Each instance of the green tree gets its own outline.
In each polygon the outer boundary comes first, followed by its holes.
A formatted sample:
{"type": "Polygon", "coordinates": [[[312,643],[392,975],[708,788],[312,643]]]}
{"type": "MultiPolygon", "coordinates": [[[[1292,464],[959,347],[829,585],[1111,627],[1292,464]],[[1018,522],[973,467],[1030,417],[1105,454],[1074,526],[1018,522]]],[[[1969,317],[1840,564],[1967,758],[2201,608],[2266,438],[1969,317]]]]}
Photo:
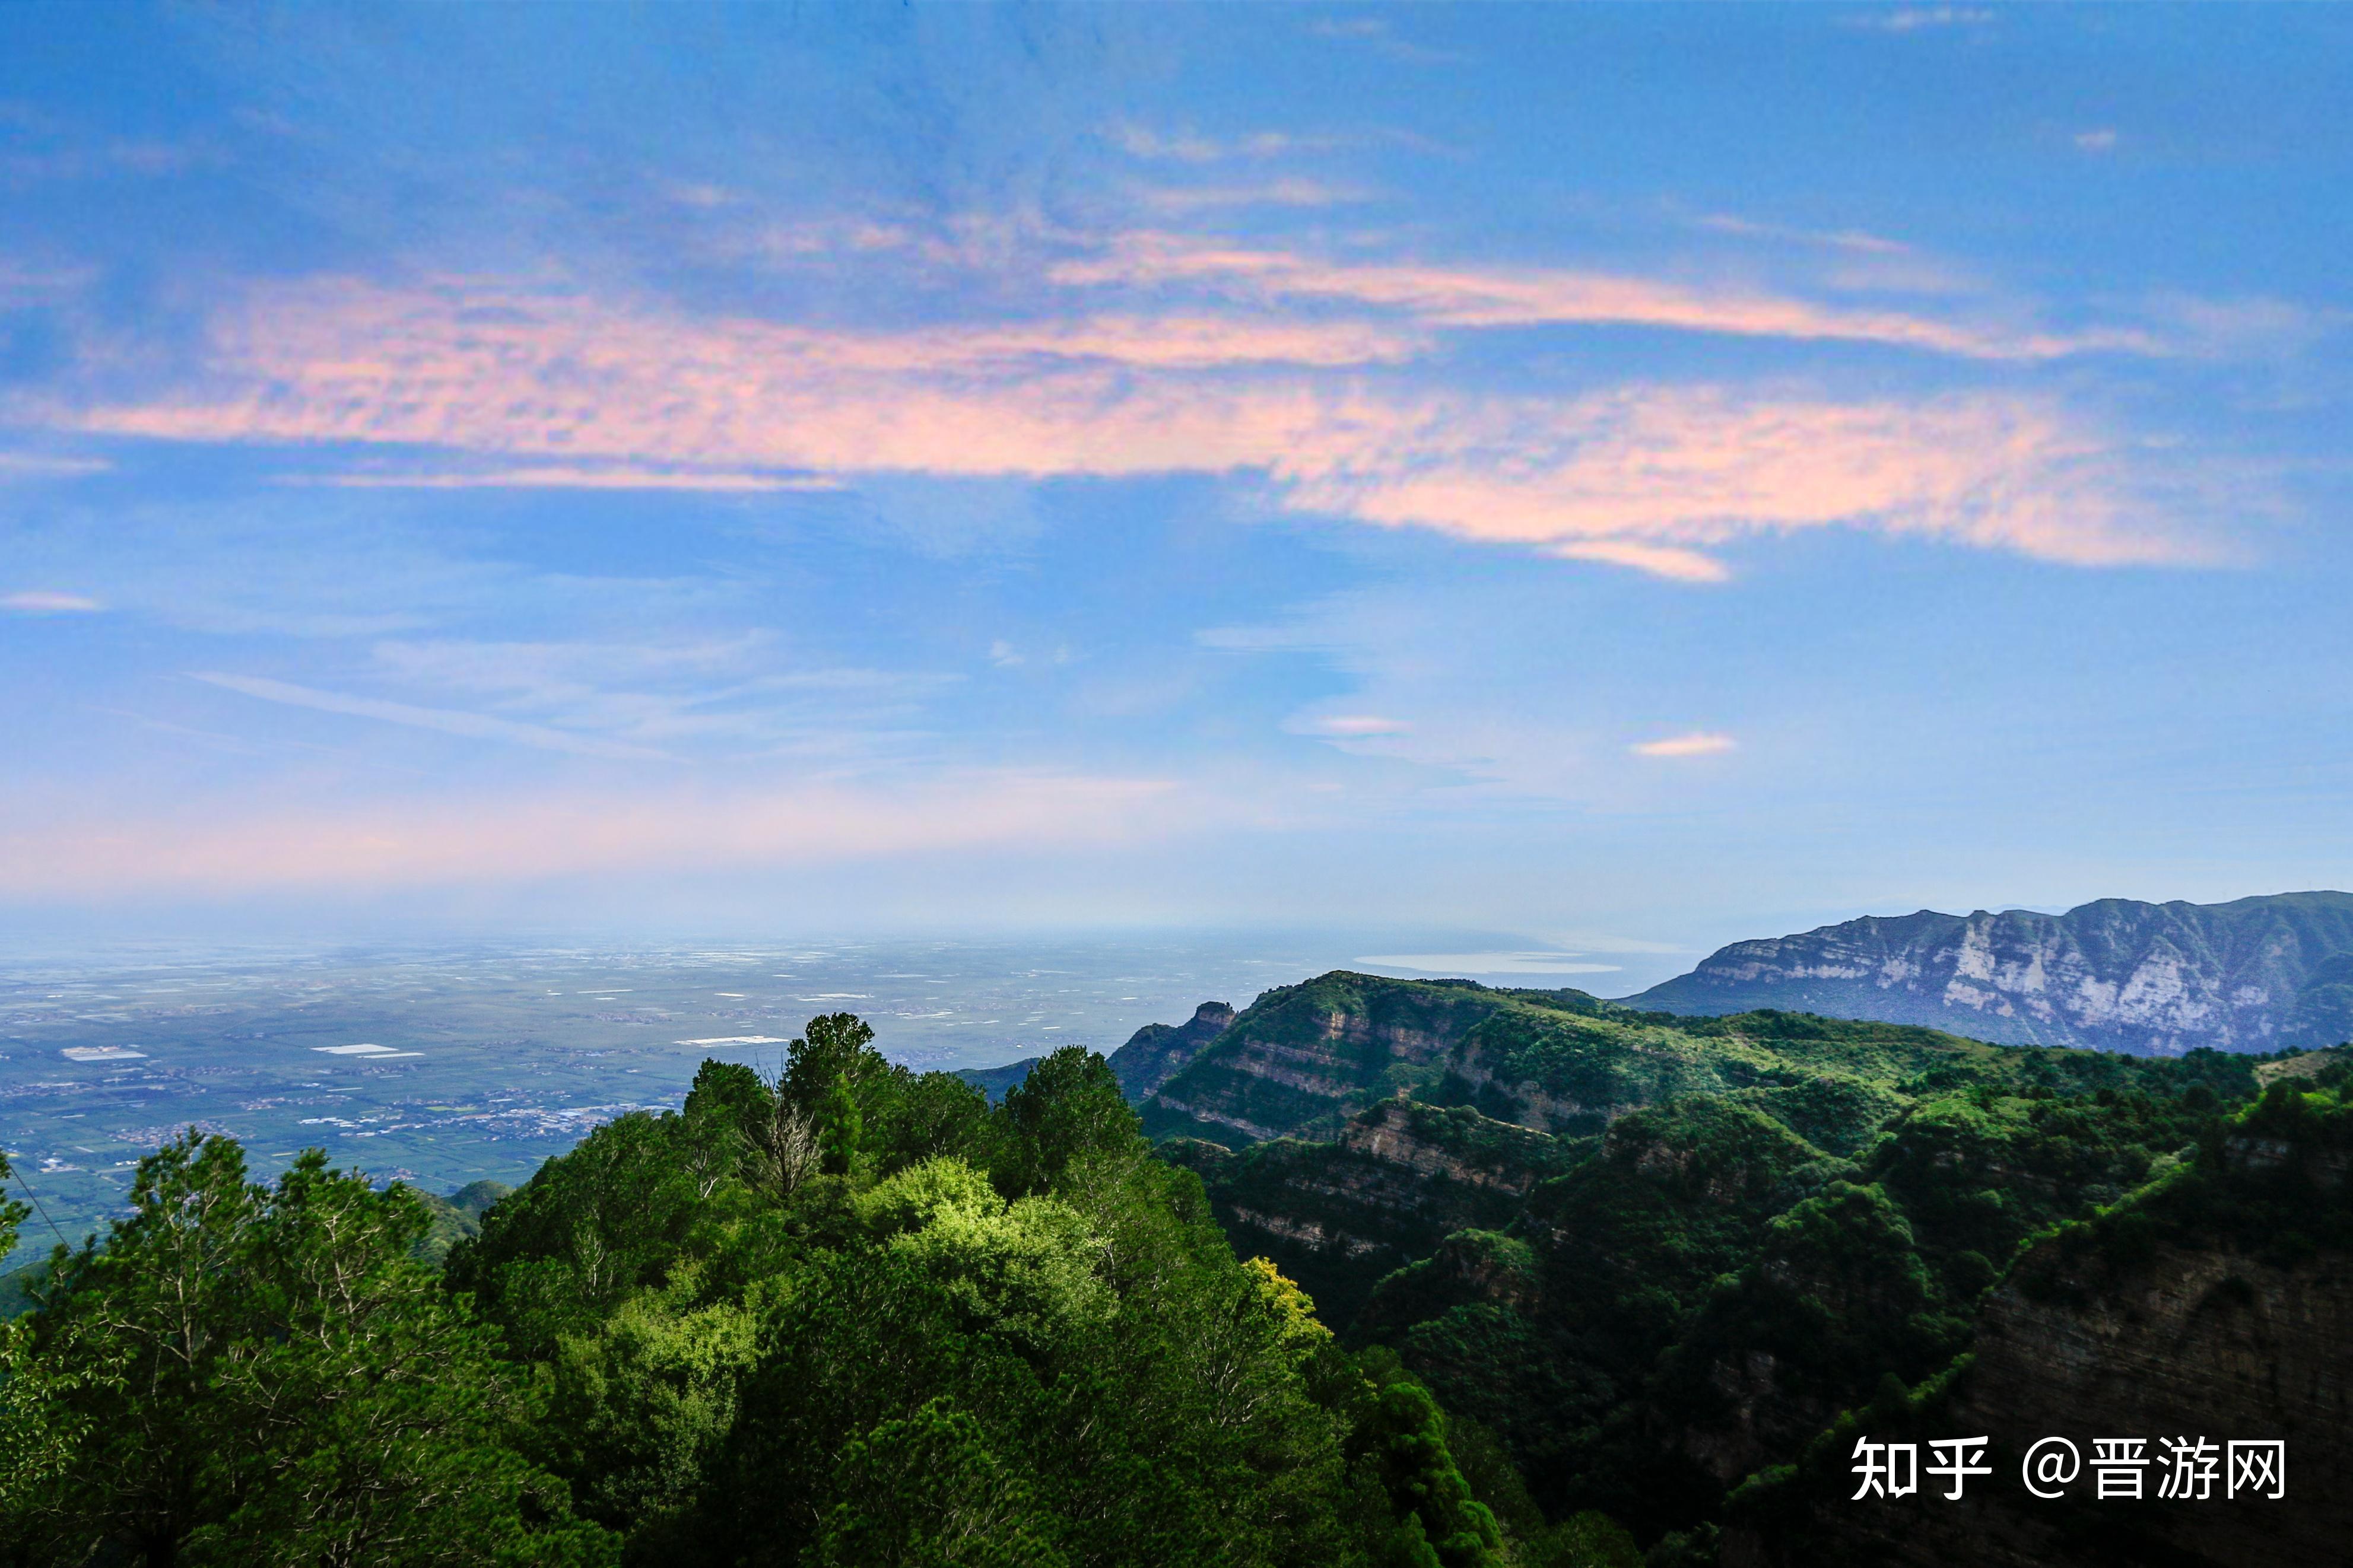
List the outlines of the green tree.
{"type": "Polygon", "coordinates": [[[1492,1510],[1475,1500],[1448,1448],[1443,1415],[1427,1389],[1409,1378],[1400,1377],[1377,1388],[1373,1410],[1356,1435],[1397,1512],[1399,1523],[1388,1549],[1395,1563],[1440,1568],[1502,1568],[1502,1535],[1492,1510]]]}
{"type": "Polygon", "coordinates": [[[7,1414],[63,1434],[66,1461],[0,1480],[8,1532],[32,1562],[80,1565],[95,1554],[123,1554],[149,1564],[298,1564],[589,1563],[609,1558],[612,1538],[570,1518],[562,1490],[506,1444],[531,1409],[496,1359],[492,1341],[408,1254],[428,1222],[423,1207],[402,1188],[381,1194],[309,1151],[270,1189],[248,1183],[237,1143],[191,1132],[140,1163],[128,1217],[112,1223],[104,1242],[60,1258],[12,1361],[7,1414]]]}
{"type": "MultiPolygon", "coordinates": [[[[0,1264],[4,1264],[14,1250],[21,1224],[32,1212],[26,1205],[10,1197],[0,1196],[0,1264]]],[[[0,1193],[5,1193],[5,1184],[15,1175],[5,1151],[0,1151],[0,1193]]]]}
{"type": "Polygon", "coordinates": [[[838,1073],[818,1107],[816,1134],[821,1169],[828,1174],[847,1175],[853,1172],[863,1138],[863,1121],[848,1070],[838,1073]]]}
{"type": "Polygon", "coordinates": [[[784,1097],[812,1111],[832,1092],[837,1079],[848,1076],[854,1093],[871,1079],[888,1075],[891,1066],[870,1047],[874,1036],[871,1027],[853,1014],[835,1013],[809,1019],[801,1036],[788,1043],[781,1086],[784,1097]]]}
{"type": "Polygon", "coordinates": [[[1040,1517],[1021,1470],[1000,1460],[978,1421],[944,1397],[929,1401],[906,1420],[886,1420],[844,1447],[832,1489],[839,1500],[827,1516],[813,1553],[820,1568],[1061,1568],[1065,1559],[1052,1542],[1052,1522],[1040,1517]]]}
{"type": "Polygon", "coordinates": [[[1023,1082],[1008,1090],[998,1112],[1005,1128],[993,1173],[1007,1193],[1045,1191],[1062,1180],[1072,1162],[1091,1152],[1113,1152],[1141,1146],[1140,1122],[1103,1057],[1075,1046],[1060,1048],[1039,1062],[1023,1082]]]}

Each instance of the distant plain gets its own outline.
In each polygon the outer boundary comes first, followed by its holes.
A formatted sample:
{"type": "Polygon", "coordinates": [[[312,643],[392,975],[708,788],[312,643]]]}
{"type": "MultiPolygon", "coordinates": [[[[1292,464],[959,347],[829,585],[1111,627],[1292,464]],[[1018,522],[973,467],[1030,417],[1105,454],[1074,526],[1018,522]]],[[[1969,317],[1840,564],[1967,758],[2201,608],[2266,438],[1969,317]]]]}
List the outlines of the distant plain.
{"type": "MultiPolygon", "coordinates": [[[[482,1177],[516,1184],[598,1123],[632,1109],[674,1109],[706,1056],[773,1068],[808,1016],[841,1009],[869,1018],[887,1056],[919,1070],[993,1066],[1073,1043],[1109,1052],[1145,1022],[1182,1022],[1203,999],[1246,1005],[1261,990],[1386,951],[1378,940],[1234,936],[1115,942],[891,942],[724,946],[498,947],[317,952],[127,950],[85,958],[20,961],[0,973],[0,1143],[21,1175],[11,1194],[37,1200],[13,1266],[64,1239],[77,1244],[121,1204],[138,1159],[188,1125],[237,1136],[257,1176],[271,1176],[304,1147],[322,1146],[338,1164],[445,1192],[482,1177]]],[[[1616,974],[1490,975],[1497,984],[1558,984],[1617,979],[1616,974]]]]}

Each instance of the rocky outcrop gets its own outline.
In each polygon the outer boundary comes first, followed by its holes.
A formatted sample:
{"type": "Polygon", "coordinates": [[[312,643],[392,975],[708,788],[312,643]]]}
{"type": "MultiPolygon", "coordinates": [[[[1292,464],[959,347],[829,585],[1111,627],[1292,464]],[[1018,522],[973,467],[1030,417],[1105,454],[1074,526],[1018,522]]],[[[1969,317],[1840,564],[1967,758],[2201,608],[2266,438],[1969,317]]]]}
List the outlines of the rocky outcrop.
{"type": "Polygon", "coordinates": [[[1111,1066],[1130,1102],[1141,1102],[1177,1073],[1236,1020],[1236,1010],[1224,1002],[1201,1002],[1192,1018],[1181,1026],[1146,1024],[1108,1058],[1111,1066]]]}
{"type": "Polygon", "coordinates": [[[1515,1198],[1526,1195],[1539,1177],[1558,1162],[1552,1141],[1518,1126],[1493,1122],[1473,1111],[1425,1106],[1401,1097],[1383,1103],[1352,1120],[1338,1139],[1339,1147],[1362,1155],[1375,1163],[1515,1198]]]}
{"type": "Polygon", "coordinates": [[[2327,1046],[2353,1037],[2353,894],[2309,891],[2212,905],[2103,900],[2055,916],[2025,910],[1863,918],[1792,936],[1738,942],[1716,952],[1690,973],[1625,1000],[1630,1007],[1711,1016],[1769,1008],[1933,1026],[2001,1043],[2076,1046],[2171,1056],[2200,1046],[2243,1052],[2327,1046]]]}
{"type": "Polygon", "coordinates": [[[1264,1251],[1310,1291],[1329,1324],[1344,1329],[1380,1277],[1431,1252],[1451,1232],[1505,1225],[1539,1181],[1560,1169],[1567,1154],[1559,1141],[1531,1130],[1493,1121],[1472,1110],[1389,1099],[1354,1117],[1332,1143],[1276,1139],[1234,1153],[1212,1143],[1180,1140],[1163,1146],[1167,1158],[1201,1174],[1217,1215],[1243,1253],[1264,1251]]]}
{"type": "Polygon", "coordinates": [[[1191,1135],[1235,1145],[1281,1136],[1334,1136],[1351,1116],[1407,1083],[1434,1079],[1469,1030],[1512,1003],[1514,994],[1463,982],[1408,982],[1336,972],[1303,984],[1267,992],[1141,1105],[1147,1133],[1191,1135]]]}

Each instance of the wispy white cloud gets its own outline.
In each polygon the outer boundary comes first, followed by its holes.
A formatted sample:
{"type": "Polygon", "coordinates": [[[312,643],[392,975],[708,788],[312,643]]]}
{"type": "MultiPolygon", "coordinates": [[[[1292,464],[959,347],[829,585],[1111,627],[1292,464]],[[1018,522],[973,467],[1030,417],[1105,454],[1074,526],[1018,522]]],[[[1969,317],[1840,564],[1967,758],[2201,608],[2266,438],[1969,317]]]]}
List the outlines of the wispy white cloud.
{"type": "Polygon", "coordinates": [[[1899,35],[1946,29],[1972,29],[1993,26],[2000,18],[1992,8],[1975,6],[1931,5],[1901,7],[1894,10],[1850,16],[1845,20],[1849,26],[1899,35]]]}
{"type": "Polygon", "coordinates": [[[1718,754],[1736,749],[1736,742],[1730,737],[1717,732],[1694,732],[1637,743],[1628,749],[1635,755],[1654,758],[1685,758],[1718,754]]]}
{"type": "Polygon", "coordinates": [[[191,672],[194,679],[266,701],[356,717],[473,739],[490,740],[579,755],[625,760],[660,760],[665,754],[649,747],[477,713],[436,709],[322,690],[269,679],[216,672],[191,672]]]}
{"type": "Polygon", "coordinates": [[[21,590],[0,595],[0,608],[16,614],[47,616],[99,612],[106,607],[101,602],[86,595],[53,590],[21,590]]]}
{"type": "Polygon", "coordinates": [[[1316,18],[1309,24],[1307,30],[1312,36],[1355,45],[1404,63],[1429,65],[1466,64],[1475,58],[1467,53],[1429,46],[1399,36],[1386,17],[1366,16],[1316,18]]]}
{"type": "Polygon", "coordinates": [[[1204,164],[1229,162],[1256,162],[1381,147],[1400,147],[1424,152],[1442,151],[1439,143],[1398,127],[1361,132],[1261,132],[1222,136],[1205,134],[1192,130],[1157,131],[1125,121],[1111,127],[1106,137],[1128,155],[1144,161],[1204,164]]]}
{"type": "Polygon", "coordinates": [[[1705,214],[1694,220],[1699,226],[1716,232],[1747,237],[1798,244],[1877,256],[1910,255],[1913,247],[1896,240],[1857,229],[1822,230],[1753,220],[1732,214],[1705,214]]]}
{"type": "Polygon", "coordinates": [[[1401,720],[1371,714],[1334,714],[1314,717],[1304,721],[1301,726],[1306,732],[1337,738],[1358,739],[1399,734],[1410,731],[1412,725],[1401,720]]]}
{"type": "Polygon", "coordinates": [[[2120,139],[2118,132],[2113,128],[2100,127],[2076,132],[2072,139],[2073,144],[2078,150],[2088,153],[2100,154],[2114,152],[2119,144],[2120,139]]]}
{"type": "Polygon", "coordinates": [[[101,458],[0,451],[0,481],[59,478],[76,478],[109,471],[112,465],[101,458]]]}
{"type": "Polygon", "coordinates": [[[1143,203],[1158,213],[1180,216],[1223,209],[1259,206],[1303,208],[1319,208],[1367,201],[1372,194],[1360,187],[1295,176],[1270,179],[1241,184],[1151,187],[1139,193],[1143,203]]]}

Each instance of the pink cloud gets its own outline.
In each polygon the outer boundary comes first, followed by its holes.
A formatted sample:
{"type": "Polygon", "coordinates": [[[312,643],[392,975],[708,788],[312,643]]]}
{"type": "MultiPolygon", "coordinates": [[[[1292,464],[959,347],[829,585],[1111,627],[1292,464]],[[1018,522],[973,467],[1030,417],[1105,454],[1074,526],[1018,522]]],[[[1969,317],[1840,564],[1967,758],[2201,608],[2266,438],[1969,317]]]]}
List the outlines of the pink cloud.
{"type": "Polygon", "coordinates": [[[185,819],[46,819],[37,812],[12,807],[0,840],[0,897],[103,898],[131,893],[449,885],[640,871],[724,871],[1019,847],[1092,847],[1166,837],[1194,828],[1202,815],[1165,781],[1011,773],[955,774],[916,788],[822,786],[726,795],[681,791],[617,799],[582,796],[201,814],[185,819]]]}
{"type": "Polygon", "coordinates": [[[1654,279],[1588,271],[1328,261],[1292,252],[1225,246],[1172,235],[1145,233],[1128,237],[1099,257],[1059,265],[1050,275],[1065,284],[1155,287],[1188,282],[1222,288],[1264,300],[1307,298],[1345,300],[1399,311],[1429,325],[1459,328],[1517,327],[1550,324],[1614,324],[1746,336],[1872,342],[1975,359],[2035,361],[2090,352],[2160,353],[2164,346],[2147,333],[2124,329],[2058,334],[2006,325],[1948,321],[1899,311],[1833,306],[1737,287],[1685,285],[1654,279]]]}
{"type": "MultiPolygon", "coordinates": [[[[413,482],[759,488],[823,477],[904,470],[956,477],[1258,473],[1289,509],[1616,563],[1692,581],[1722,574],[1704,549],[1745,535],[1841,523],[2088,564],[2205,560],[2210,553],[2131,502],[2131,471],[2116,445],[2050,403],[1989,393],[1936,400],[1838,402],[1803,394],[1656,385],[1567,399],[1431,395],[1356,373],[1361,362],[1407,352],[1406,339],[1364,323],[1126,317],[885,333],[835,331],[741,320],[699,321],[580,296],[448,284],[411,290],[317,284],[259,294],[216,325],[211,367],[197,382],[152,400],[98,403],[58,416],[87,430],[183,441],[373,444],[465,453],[487,464],[427,464],[413,482]]],[[[398,469],[365,468],[351,482],[397,483],[398,469]]]]}
{"type": "Polygon", "coordinates": [[[1569,548],[1567,552],[1704,581],[1714,574],[1690,548],[1753,534],[1841,524],[1936,538],[2086,566],[2211,560],[2203,547],[2126,508],[2129,481],[2116,453],[2047,405],[1983,395],[1929,402],[1844,404],[1688,388],[1636,388],[1569,402],[1429,405],[1378,431],[1371,410],[1359,411],[1353,426],[1361,437],[1346,451],[1308,444],[1286,458],[1293,503],[1396,526],[1424,526],[1478,541],[1569,548]]]}
{"type": "Polygon", "coordinates": [[[1603,539],[1556,545],[1548,552],[1561,559],[1596,561],[1630,567],[1677,581],[1697,583],[1717,583],[1729,580],[1730,573],[1721,562],[1700,552],[1681,547],[1642,543],[1632,540],[1603,539]]]}
{"type": "Polygon", "coordinates": [[[668,468],[625,465],[599,466],[553,463],[496,468],[385,468],[319,475],[301,481],[347,489],[558,489],[757,493],[839,490],[841,481],[821,475],[785,475],[712,468],[668,468]]]}
{"type": "Polygon", "coordinates": [[[1713,732],[1695,732],[1635,744],[1629,749],[1635,754],[1646,757],[1672,759],[1718,754],[1736,749],[1736,743],[1731,737],[1713,732]]]}

